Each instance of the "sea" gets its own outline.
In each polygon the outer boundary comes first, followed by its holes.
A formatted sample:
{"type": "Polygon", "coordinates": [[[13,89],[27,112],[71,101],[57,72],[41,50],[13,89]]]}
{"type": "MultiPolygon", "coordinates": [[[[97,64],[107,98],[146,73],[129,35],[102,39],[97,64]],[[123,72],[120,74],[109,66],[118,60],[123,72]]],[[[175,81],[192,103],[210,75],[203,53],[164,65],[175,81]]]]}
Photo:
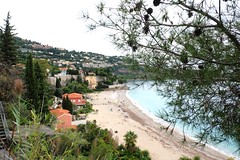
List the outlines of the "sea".
{"type": "MultiPolygon", "coordinates": [[[[154,83],[150,81],[145,82],[139,81],[136,81],[132,82],[128,82],[127,85],[129,89],[126,93],[126,95],[131,101],[134,104],[144,113],[148,116],[152,118],[154,121],[163,125],[167,127],[168,123],[157,116],[159,112],[159,111],[168,110],[168,103],[167,105],[168,100],[162,96],[157,91],[157,87],[152,85],[154,83]]],[[[237,160],[240,160],[240,156],[239,152],[236,152],[238,148],[235,142],[231,140],[228,141],[230,142],[223,142],[219,144],[212,143],[206,144],[210,147],[214,149],[231,157],[233,157],[237,160]]],[[[185,134],[189,137],[195,139],[196,130],[188,129],[190,130],[185,130],[185,134]]],[[[182,128],[180,124],[177,124],[175,128],[176,128],[176,130],[181,132],[182,128]]]]}

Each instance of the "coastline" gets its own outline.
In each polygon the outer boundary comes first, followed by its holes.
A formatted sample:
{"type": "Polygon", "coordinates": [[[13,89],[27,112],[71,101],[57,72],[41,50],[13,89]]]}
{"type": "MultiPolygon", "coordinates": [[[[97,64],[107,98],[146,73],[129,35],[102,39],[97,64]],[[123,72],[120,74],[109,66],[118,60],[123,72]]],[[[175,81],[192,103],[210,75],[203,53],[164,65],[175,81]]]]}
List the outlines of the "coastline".
{"type": "MultiPolygon", "coordinates": [[[[128,93],[129,93],[129,90],[127,90],[126,93],[126,97],[130,100],[132,104],[136,106],[139,110],[147,116],[149,117],[156,123],[160,126],[165,127],[165,128],[169,126],[169,123],[160,118],[156,117],[152,112],[148,111],[137,102],[133,99],[132,99],[128,93]]],[[[220,153],[228,157],[231,157],[237,159],[235,160],[240,160],[240,159],[239,159],[233,155],[232,155],[229,153],[223,151],[209,144],[205,144],[206,147],[210,148],[215,151],[220,153]]],[[[182,139],[183,137],[184,136],[182,130],[177,127],[174,128],[175,133],[181,136],[182,139]]],[[[188,141],[195,141],[197,142],[198,140],[192,136],[186,133],[185,134],[186,138],[187,136],[188,141]]],[[[168,132],[170,132],[171,128],[170,128],[168,132]]]]}
{"type": "Polygon", "coordinates": [[[160,123],[153,119],[153,117],[150,117],[139,108],[138,108],[137,104],[132,101],[129,98],[126,93],[126,90],[113,90],[111,91],[106,91],[95,93],[88,94],[91,100],[90,102],[93,104],[93,108],[99,112],[92,113],[88,115],[87,120],[96,120],[98,125],[103,128],[109,129],[113,134],[113,136],[119,143],[124,144],[124,134],[128,131],[134,131],[138,136],[136,145],[143,150],[148,150],[152,159],[155,160],[177,160],[183,156],[191,157],[198,156],[204,160],[227,160],[229,157],[223,154],[208,146],[203,148],[197,147],[193,147],[195,143],[190,143],[191,141],[189,137],[186,144],[181,144],[182,137],[181,132],[175,131],[171,135],[169,131],[160,130],[160,123]]]}

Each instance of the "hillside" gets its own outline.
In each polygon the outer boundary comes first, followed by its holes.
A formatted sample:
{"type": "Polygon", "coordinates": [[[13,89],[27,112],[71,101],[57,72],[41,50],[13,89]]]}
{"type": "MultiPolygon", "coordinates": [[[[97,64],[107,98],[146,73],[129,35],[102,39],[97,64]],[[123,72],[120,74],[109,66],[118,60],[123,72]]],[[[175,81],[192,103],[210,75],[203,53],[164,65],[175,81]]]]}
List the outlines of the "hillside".
{"type": "Polygon", "coordinates": [[[71,67],[72,69],[87,68],[105,68],[110,67],[115,73],[119,74],[126,73],[127,71],[126,66],[124,61],[125,57],[123,56],[106,56],[101,54],[89,52],[78,51],[72,50],[74,51],[69,51],[63,48],[58,48],[51,46],[42,44],[38,42],[29,40],[23,39],[19,37],[16,37],[16,41],[21,51],[20,59],[25,59],[28,52],[31,52],[35,58],[42,58],[46,59],[55,66],[60,67],[71,67]]]}

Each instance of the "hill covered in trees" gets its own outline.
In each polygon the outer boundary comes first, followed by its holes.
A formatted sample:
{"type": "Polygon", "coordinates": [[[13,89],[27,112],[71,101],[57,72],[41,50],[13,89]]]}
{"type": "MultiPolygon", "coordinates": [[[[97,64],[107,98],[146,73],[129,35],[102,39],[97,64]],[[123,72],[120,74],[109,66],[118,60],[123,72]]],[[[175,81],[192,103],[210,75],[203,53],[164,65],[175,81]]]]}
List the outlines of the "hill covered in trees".
{"type": "Polygon", "coordinates": [[[24,60],[28,54],[26,53],[31,52],[35,58],[42,58],[47,59],[51,63],[56,66],[61,67],[65,67],[70,64],[73,66],[78,69],[81,68],[110,68],[115,72],[113,73],[120,74],[126,73],[128,72],[127,67],[125,61],[125,56],[107,56],[100,54],[91,52],[75,51],[76,50],[69,51],[63,48],[58,48],[51,46],[42,44],[38,42],[24,39],[19,37],[15,37],[17,45],[20,47],[21,54],[19,56],[20,60],[24,60]]]}

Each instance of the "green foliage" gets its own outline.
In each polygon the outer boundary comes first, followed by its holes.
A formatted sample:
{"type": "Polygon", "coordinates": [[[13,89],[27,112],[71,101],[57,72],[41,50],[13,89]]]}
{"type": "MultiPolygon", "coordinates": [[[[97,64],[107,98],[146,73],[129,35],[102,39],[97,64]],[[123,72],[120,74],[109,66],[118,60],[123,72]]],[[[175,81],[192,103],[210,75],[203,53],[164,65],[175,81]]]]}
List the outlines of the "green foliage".
{"type": "Polygon", "coordinates": [[[129,131],[124,135],[125,141],[125,146],[121,145],[117,148],[119,157],[121,159],[128,160],[126,159],[131,159],[136,160],[134,159],[150,160],[149,152],[145,150],[143,151],[142,151],[136,146],[136,142],[137,136],[134,132],[130,131],[129,131]]]}
{"type": "Polygon", "coordinates": [[[13,124],[16,125],[17,129],[17,133],[19,133],[19,127],[20,125],[24,125],[29,123],[29,120],[31,116],[31,112],[27,109],[27,102],[19,96],[18,99],[19,100],[15,103],[11,103],[9,106],[9,110],[12,112],[8,113],[8,118],[12,120],[16,120],[15,121],[11,121],[15,123],[13,124]]]}
{"type": "Polygon", "coordinates": [[[107,159],[105,160],[116,159],[117,157],[115,153],[114,154],[114,149],[112,145],[105,142],[102,138],[100,138],[96,139],[93,143],[92,150],[91,148],[90,155],[90,159],[107,159]]]}
{"type": "Polygon", "coordinates": [[[56,74],[62,73],[61,72],[58,67],[55,67],[53,66],[50,71],[52,77],[53,76],[56,74]]]}
{"type": "Polygon", "coordinates": [[[67,74],[72,75],[79,75],[79,71],[77,70],[72,70],[68,69],[67,72],[67,74]]]}
{"type": "Polygon", "coordinates": [[[56,78],[56,88],[61,88],[61,79],[60,78],[56,78]]]}
{"type": "Polygon", "coordinates": [[[183,156],[182,158],[181,156],[179,160],[200,160],[200,157],[196,156],[193,158],[191,158],[183,156]]]}
{"type": "Polygon", "coordinates": [[[29,102],[29,109],[33,109],[34,108],[37,113],[41,113],[44,112],[44,113],[48,112],[48,100],[51,99],[51,89],[49,85],[46,80],[46,75],[40,66],[38,62],[34,63],[33,62],[32,54],[30,53],[27,59],[25,71],[25,76],[26,92],[25,97],[29,102]]]}
{"type": "Polygon", "coordinates": [[[53,68],[52,67],[49,63],[48,60],[44,59],[34,59],[33,62],[35,65],[37,62],[40,67],[45,77],[46,75],[47,77],[47,71],[49,71],[53,68]]]}
{"type": "Polygon", "coordinates": [[[127,80],[123,77],[118,77],[118,83],[121,84],[127,83],[127,80]]]}
{"type": "Polygon", "coordinates": [[[26,130],[24,130],[29,132],[29,134],[27,137],[21,136],[21,132],[23,132],[23,129],[20,133],[19,126],[21,124],[19,124],[21,117],[20,111],[20,107],[15,107],[14,106],[13,111],[15,118],[15,122],[18,127],[17,132],[17,136],[13,137],[11,149],[15,156],[21,159],[37,159],[41,157],[44,159],[49,159],[51,150],[48,149],[50,143],[47,143],[47,142],[46,138],[42,132],[39,132],[40,122],[40,118],[39,116],[34,113],[36,112],[31,111],[31,115],[32,119],[31,123],[29,123],[32,127],[26,128],[26,130]]]}
{"type": "Polygon", "coordinates": [[[54,95],[57,97],[61,98],[63,93],[63,90],[60,88],[56,88],[54,95]]]}
{"type": "Polygon", "coordinates": [[[3,31],[0,35],[0,54],[0,62],[2,63],[10,66],[17,63],[18,57],[18,48],[15,41],[14,36],[15,34],[13,32],[13,26],[11,26],[10,21],[11,17],[9,11],[5,20],[5,28],[4,26],[3,31]]]}
{"type": "MultiPolygon", "coordinates": [[[[35,104],[36,103],[34,99],[35,99],[36,95],[35,89],[35,85],[34,85],[35,83],[34,70],[32,58],[32,54],[30,53],[27,59],[25,71],[25,76],[26,92],[26,97],[31,104],[35,104]]],[[[33,107],[31,106],[28,108],[30,109],[33,107]]]]}
{"type": "Polygon", "coordinates": [[[63,92],[66,93],[70,93],[74,92],[79,93],[89,93],[93,91],[87,87],[89,86],[84,83],[79,83],[76,81],[72,81],[72,82],[68,84],[68,85],[63,88],[63,92]]]}
{"type": "Polygon", "coordinates": [[[154,80],[156,85],[161,86],[160,94],[172,101],[169,104],[168,115],[161,114],[160,116],[171,123],[182,123],[184,127],[188,127],[195,128],[201,126],[197,136],[201,142],[213,141],[217,143],[231,138],[240,144],[240,138],[239,134],[240,128],[239,123],[240,119],[239,115],[240,111],[239,105],[240,101],[240,84],[239,80],[240,70],[239,56],[240,50],[239,29],[239,11],[236,6],[239,5],[239,1],[235,0],[229,1],[210,2],[206,0],[201,1],[168,1],[168,3],[161,1],[154,1],[154,3],[150,3],[126,0],[121,0],[118,7],[109,9],[102,3],[98,6],[99,18],[100,19],[96,20],[88,15],[83,15],[83,17],[90,21],[91,30],[99,26],[113,29],[112,40],[115,45],[124,51],[132,50],[132,53],[128,55],[129,61],[132,65],[133,72],[140,71],[137,78],[141,77],[146,80],[154,80]],[[170,14],[170,10],[176,11],[175,14],[170,14]]]}
{"type": "Polygon", "coordinates": [[[128,151],[133,152],[135,150],[136,146],[135,144],[136,144],[137,135],[133,132],[132,131],[128,131],[124,136],[125,140],[125,146],[128,151]]]}
{"type": "Polygon", "coordinates": [[[83,82],[82,78],[78,75],[76,81],[81,84],[82,82],[83,84],[83,82]]]}
{"type": "Polygon", "coordinates": [[[72,115],[73,113],[73,105],[71,101],[69,100],[68,95],[65,99],[64,97],[62,103],[62,108],[68,110],[72,115]]]}
{"type": "Polygon", "coordinates": [[[70,130],[66,130],[59,133],[54,137],[53,142],[55,142],[56,146],[53,147],[56,147],[52,149],[56,150],[56,153],[54,154],[59,155],[63,155],[67,154],[68,156],[72,155],[71,156],[75,157],[75,159],[80,155],[82,154],[82,147],[83,147],[90,144],[89,143],[86,139],[83,138],[83,134],[80,132],[70,130]]]}
{"type": "Polygon", "coordinates": [[[108,85],[107,85],[102,82],[98,82],[98,83],[95,89],[97,91],[102,91],[107,88],[108,88],[108,85]]]}
{"type": "Polygon", "coordinates": [[[36,97],[36,103],[34,105],[35,109],[37,112],[38,113],[42,112],[44,110],[45,112],[47,108],[46,104],[47,106],[47,100],[45,94],[46,88],[45,90],[46,86],[46,85],[44,73],[40,67],[38,63],[37,61],[34,65],[35,83],[35,88],[34,86],[36,94],[36,95],[35,99],[36,97]]]}
{"type": "Polygon", "coordinates": [[[90,102],[86,102],[86,103],[83,107],[82,105],[82,109],[81,107],[77,112],[79,114],[85,114],[89,113],[93,111],[92,104],[90,102]]]}
{"type": "Polygon", "coordinates": [[[33,111],[31,111],[31,116],[28,125],[23,126],[25,127],[20,126],[20,122],[23,117],[21,117],[22,104],[18,102],[13,108],[14,121],[17,127],[17,134],[13,137],[11,146],[10,151],[13,155],[19,159],[60,159],[80,159],[84,160],[91,159],[137,159],[150,160],[149,153],[146,151],[141,151],[138,147],[133,151],[129,152],[129,150],[123,146],[118,147],[110,132],[106,129],[102,129],[96,125],[96,121],[89,122],[85,125],[81,125],[77,126],[77,130],[66,129],[59,132],[49,131],[49,128],[41,124],[42,118],[40,115],[33,111]]]}

